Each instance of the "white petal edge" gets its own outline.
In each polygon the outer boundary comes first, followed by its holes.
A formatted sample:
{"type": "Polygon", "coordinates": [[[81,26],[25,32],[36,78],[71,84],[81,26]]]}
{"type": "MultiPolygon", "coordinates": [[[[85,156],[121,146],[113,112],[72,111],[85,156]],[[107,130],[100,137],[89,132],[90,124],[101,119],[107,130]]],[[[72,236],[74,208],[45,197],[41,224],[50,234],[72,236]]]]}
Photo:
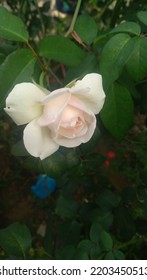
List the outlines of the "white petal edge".
{"type": "Polygon", "coordinates": [[[58,150],[59,146],[58,144],[53,141],[50,135],[49,129],[48,128],[40,127],[37,122],[37,119],[32,121],[25,127],[24,132],[23,138],[24,144],[27,150],[31,155],[35,157],[38,157],[42,160],[49,156],[58,150]]]}
{"type": "Polygon", "coordinates": [[[70,89],[72,94],[74,95],[83,101],[87,107],[88,108],[95,114],[98,114],[102,108],[104,104],[105,98],[105,94],[103,88],[102,81],[102,77],[100,74],[94,73],[90,73],[92,74],[87,74],[82,80],[78,80],[72,88],[70,89]],[[85,92],[83,92],[83,88],[85,88],[85,92]],[[88,87],[89,91],[87,89],[88,87]]]}
{"type": "Polygon", "coordinates": [[[43,107],[40,103],[42,99],[44,99],[47,95],[42,89],[32,83],[19,83],[21,84],[16,84],[15,86],[9,94],[6,100],[6,106],[4,109],[6,113],[10,116],[17,125],[22,125],[27,123],[31,121],[37,117],[41,115],[43,107]]]}

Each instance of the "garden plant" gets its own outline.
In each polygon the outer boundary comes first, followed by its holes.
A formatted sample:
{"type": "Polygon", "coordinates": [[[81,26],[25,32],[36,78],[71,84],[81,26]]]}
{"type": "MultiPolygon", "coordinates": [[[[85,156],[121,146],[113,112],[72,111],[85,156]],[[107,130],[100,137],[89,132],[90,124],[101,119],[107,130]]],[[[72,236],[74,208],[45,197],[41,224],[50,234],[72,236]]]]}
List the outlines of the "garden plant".
{"type": "Polygon", "coordinates": [[[102,260],[147,259],[147,118],[147,4],[145,0],[79,0],[75,1],[23,0],[2,0],[0,4],[0,103],[1,115],[0,124],[1,140],[0,149],[1,153],[0,166],[1,171],[0,184],[1,207],[0,242],[0,259],[17,259],[102,260]]]}

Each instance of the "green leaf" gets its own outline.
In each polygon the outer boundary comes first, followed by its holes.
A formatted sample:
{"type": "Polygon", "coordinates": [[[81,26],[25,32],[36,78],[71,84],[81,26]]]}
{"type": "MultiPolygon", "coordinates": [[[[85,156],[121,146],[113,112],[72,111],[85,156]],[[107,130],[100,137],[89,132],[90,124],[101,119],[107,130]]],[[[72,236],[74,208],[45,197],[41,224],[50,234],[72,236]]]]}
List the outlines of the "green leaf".
{"type": "Polygon", "coordinates": [[[56,253],[56,259],[65,260],[70,260],[72,259],[73,261],[75,252],[75,247],[72,245],[68,245],[61,249],[58,249],[56,253]]]}
{"type": "Polygon", "coordinates": [[[117,230],[117,233],[120,237],[120,239],[126,241],[131,239],[136,233],[136,227],[135,222],[133,216],[133,215],[130,210],[122,206],[121,206],[119,207],[118,207],[116,212],[115,215],[115,219],[114,223],[117,230]]]}
{"type": "Polygon", "coordinates": [[[122,197],[122,200],[125,205],[131,205],[135,204],[138,198],[137,197],[137,193],[136,188],[132,188],[132,186],[128,187],[127,187],[123,189],[121,197],[122,197]]]}
{"type": "Polygon", "coordinates": [[[89,45],[93,42],[97,35],[97,25],[93,18],[88,15],[82,15],[78,17],[74,28],[79,37],[83,40],[82,41],[88,45],[89,45]]]}
{"type": "Polygon", "coordinates": [[[127,69],[127,70],[132,78],[136,81],[140,81],[141,80],[147,76],[147,38],[145,37],[140,37],[132,39],[135,44],[134,43],[134,48],[131,55],[128,60],[126,65],[127,69]]]}
{"type": "Polygon", "coordinates": [[[120,75],[125,64],[132,51],[133,47],[133,42],[128,34],[118,34],[114,36],[106,43],[106,44],[103,49],[100,61],[100,71],[103,77],[104,87],[105,91],[109,88],[114,81],[117,80],[120,75]]]}
{"type": "Polygon", "coordinates": [[[91,211],[89,211],[88,218],[92,223],[97,222],[100,224],[101,224],[102,227],[107,230],[109,229],[113,222],[113,217],[112,212],[107,209],[101,208],[96,208],[91,211]]]}
{"type": "Polygon", "coordinates": [[[25,28],[25,26],[21,19],[14,15],[13,15],[3,7],[0,7],[0,37],[5,39],[14,41],[27,42],[29,37],[28,34],[28,33],[25,28]]]}
{"type": "Polygon", "coordinates": [[[68,66],[77,66],[82,60],[85,56],[85,53],[74,43],[69,39],[58,35],[54,35],[56,36],[50,36],[46,37],[40,42],[39,47],[39,52],[40,56],[46,57],[46,58],[61,62],[68,66]]]}
{"type": "Polygon", "coordinates": [[[94,55],[90,53],[89,52],[82,60],[78,66],[74,67],[68,69],[67,72],[65,80],[65,85],[71,81],[71,80],[76,79],[80,77],[81,79],[81,75],[82,73],[82,77],[89,73],[96,72],[98,71],[98,67],[97,62],[94,55]]]}
{"type": "Polygon", "coordinates": [[[147,11],[139,11],[137,14],[138,19],[144,24],[147,25],[147,11]]]}
{"type": "Polygon", "coordinates": [[[79,164],[79,159],[77,154],[76,153],[73,149],[69,149],[63,148],[61,147],[58,151],[49,157],[40,162],[41,163],[45,171],[45,173],[52,177],[56,177],[60,176],[66,171],[69,169],[70,169],[79,164]],[[63,163],[64,161],[64,165],[63,163]]]}
{"type": "Polygon", "coordinates": [[[129,128],[133,121],[133,102],[131,97],[127,89],[117,83],[114,83],[111,87],[106,99],[103,109],[100,114],[102,120],[104,125],[106,128],[116,139],[121,140],[129,128]]]}
{"type": "MultiPolygon", "coordinates": [[[[25,167],[29,169],[31,168],[32,169],[36,172],[42,173],[40,172],[42,172],[49,176],[54,178],[58,178],[64,174],[72,170],[74,167],[79,166],[79,159],[77,154],[75,150],[68,148],[70,149],[64,148],[60,148],[58,151],[50,156],[43,160],[38,159],[40,158],[28,157],[24,162],[25,167]]],[[[25,151],[22,150],[22,156],[26,155],[25,154],[25,151]]]]}
{"type": "Polygon", "coordinates": [[[100,235],[102,230],[102,227],[100,223],[98,222],[94,222],[91,227],[90,230],[90,238],[92,241],[97,243],[100,239],[100,235]]]}
{"type": "Polygon", "coordinates": [[[140,93],[137,90],[137,88],[133,80],[129,74],[128,72],[127,72],[126,65],[123,69],[123,70],[120,77],[119,76],[119,80],[120,84],[127,88],[129,92],[133,99],[138,99],[139,101],[140,97],[140,93]],[[126,76],[126,71],[127,73],[127,74],[126,76]]]}
{"type": "Polygon", "coordinates": [[[0,54],[0,65],[4,62],[5,58],[5,55],[1,53],[0,54]]]}
{"type": "Polygon", "coordinates": [[[115,257],[113,252],[111,251],[107,253],[106,254],[104,258],[106,260],[115,260],[115,257]]]}
{"type": "Polygon", "coordinates": [[[17,257],[17,258],[26,259],[26,254],[31,246],[31,237],[30,232],[27,226],[17,222],[13,224],[12,224],[6,228],[0,230],[0,246],[11,255],[17,257]]]}
{"type": "Polygon", "coordinates": [[[49,176],[54,177],[52,178],[57,178],[57,177],[62,175],[63,173],[67,168],[67,164],[65,156],[58,150],[58,151],[49,157],[41,161],[41,163],[43,167],[45,173],[49,176]],[[64,166],[63,164],[64,161],[64,166]]]}
{"type": "Polygon", "coordinates": [[[57,201],[56,208],[56,210],[57,214],[64,218],[70,218],[74,217],[77,211],[77,207],[78,207],[77,203],[71,198],[66,198],[62,196],[60,196],[57,201]]]}
{"type": "Polygon", "coordinates": [[[92,247],[95,246],[95,242],[94,244],[91,240],[87,239],[82,239],[84,240],[80,241],[79,245],[78,243],[78,248],[81,250],[83,250],[89,253],[92,247]]]}
{"type": "Polygon", "coordinates": [[[100,193],[96,199],[96,203],[102,208],[111,209],[118,206],[118,205],[120,201],[120,196],[118,194],[107,189],[104,189],[101,194],[100,193]]]}
{"type": "Polygon", "coordinates": [[[75,256],[76,261],[77,260],[89,260],[89,256],[87,252],[78,248],[77,248],[75,256]]]}
{"type": "Polygon", "coordinates": [[[125,260],[125,256],[123,252],[119,250],[115,250],[113,253],[115,257],[116,260],[125,260]]]}
{"type": "MultiPolygon", "coordinates": [[[[147,114],[147,94],[145,94],[145,93],[140,87],[141,93],[140,108],[141,115],[142,114],[147,114]]],[[[143,87],[145,90],[146,92],[146,86],[144,83],[143,87]]]]}
{"type": "Polygon", "coordinates": [[[6,41],[4,40],[0,40],[2,41],[0,45],[0,53],[2,53],[6,56],[11,55],[9,54],[13,52],[16,51],[17,47],[13,42],[6,41]]]}
{"type": "Polygon", "coordinates": [[[12,90],[13,87],[16,83],[25,82],[31,81],[31,77],[33,73],[34,70],[35,58],[31,51],[25,49],[21,49],[21,50],[16,51],[9,55],[0,67],[0,82],[1,80],[0,87],[0,103],[1,103],[0,107],[2,108],[4,105],[4,100],[9,91],[12,90]]]}
{"type": "Polygon", "coordinates": [[[128,33],[139,36],[141,32],[141,28],[140,28],[139,24],[138,24],[134,22],[124,22],[120,24],[111,31],[111,33],[127,32],[128,33]]]}
{"type": "Polygon", "coordinates": [[[112,250],[113,245],[113,241],[110,234],[104,230],[102,230],[100,235],[101,237],[101,241],[105,250],[108,250],[106,251],[112,250]]]}
{"type": "Polygon", "coordinates": [[[57,231],[58,239],[59,239],[61,244],[66,245],[72,244],[72,245],[76,246],[80,239],[81,225],[80,223],[73,219],[74,220],[68,219],[63,219],[65,220],[60,220],[62,221],[58,223],[57,227],[57,231]]]}
{"type": "Polygon", "coordinates": [[[79,165],[79,158],[75,150],[71,149],[73,150],[69,150],[65,148],[64,152],[66,150],[65,154],[66,158],[67,165],[68,169],[69,169],[75,166],[79,165]]]}
{"type": "Polygon", "coordinates": [[[95,260],[100,258],[98,257],[102,254],[102,250],[99,244],[94,244],[96,245],[92,247],[90,251],[90,259],[95,260]]]}
{"type": "Polygon", "coordinates": [[[75,254],[76,259],[89,259],[90,255],[90,252],[93,247],[95,247],[95,245],[92,241],[87,239],[83,239],[78,245],[76,251],[76,256],[75,254]]]}

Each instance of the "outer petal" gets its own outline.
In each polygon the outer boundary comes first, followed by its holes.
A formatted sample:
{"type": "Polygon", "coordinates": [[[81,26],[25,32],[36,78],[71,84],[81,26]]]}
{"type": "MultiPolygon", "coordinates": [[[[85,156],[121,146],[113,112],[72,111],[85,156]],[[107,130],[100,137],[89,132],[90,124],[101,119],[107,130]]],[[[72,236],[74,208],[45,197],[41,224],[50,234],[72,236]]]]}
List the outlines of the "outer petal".
{"type": "Polygon", "coordinates": [[[105,100],[105,94],[103,90],[102,81],[102,76],[96,73],[90,73],[92,74],[87,74],[82,80],[78,80],[75,84],[71,89],[71,93],[75,96],[82,100],[85,104],[94,114],[98,114],[102,108],[105,100]],[[83,88],[85,88],[85,92],[83,92],[83,88]],[[89,91],[86,89],[89,88],[89,91]],[[79,93],[78,91],[79,89],[79,93]]]}
{"type": "Polygon", "coordinates": [[[42,103],[45,104],[44,108],[43,113],[40,118],[39,117],[38,124],[41,126],[45,126],[50,124],[56,122],[57,119],[59,119],[61,114],[68,103],[70,99],[71,95],[68,89],[67,90],[63,88],[52,92],[49,96],[45,98],[42,103]],[[47,101],[47,105],[46,103],[47,101]]]}
{"type": "Polygon", "coordinates": [[[48,128],[40,127],[37,122],[37,120],[34,120],[28,124],[24,130],[24,137],[23,135],[24,144],[27,150],[32,156],[36,157],[40,157],[41,160],[49,156],[58,150],[59,146],[58,144],[53,141],[50,135],[49,130],[48,128]]]}
{"type": "Polygon", "coordinates": [[[41,103],[44,105],[56,98],[61,96],[65,94],[69,94],[70,93],[70,89],[65,87],[66,88],[62,88],[54,90],[55,91],[50,92],[50,94],[45,97],[42,101],[41,103]]]}
{"type": "Polygon", "coordinates": [[[6,100],[6,108],[4,108],[4,109],[8,115],[12,118],[17,125],[22,125],[27,123],[39,116],[41,115],[42,111],[42,106],[39,102],[44,98],[46,97],[46,93],[37,86],[32,83],[20,83],[15,86],[9,94],[6,100]]]}

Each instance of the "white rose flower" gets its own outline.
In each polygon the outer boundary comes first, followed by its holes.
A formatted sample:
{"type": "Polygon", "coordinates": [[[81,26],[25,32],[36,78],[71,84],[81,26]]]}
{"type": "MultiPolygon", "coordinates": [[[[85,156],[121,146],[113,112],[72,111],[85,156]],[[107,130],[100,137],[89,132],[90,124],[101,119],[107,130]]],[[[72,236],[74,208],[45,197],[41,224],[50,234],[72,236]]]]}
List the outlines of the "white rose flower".
{"type": "Polygon", "coordinates": [[[16,85],[9,94],[6,100],[6,106],[4,109],[6,113],[10,116],[17,125],[22,125],[27,124],[24,130],[23,139],[25,147],[30,154],[35,157],[40,157],[41,160],[49,156],[58,150],[59,146],[70,147],[75,147],[90,140],[96,127],[96,119],[95,114],[99,113],[103,106],[105,98],[105,94],[103,90],[101,74],[92,73],[87,75],[81,80],[76,81],[71,88],[66,87],[50,92],[32,83],[21,83],[16,85]]]}

